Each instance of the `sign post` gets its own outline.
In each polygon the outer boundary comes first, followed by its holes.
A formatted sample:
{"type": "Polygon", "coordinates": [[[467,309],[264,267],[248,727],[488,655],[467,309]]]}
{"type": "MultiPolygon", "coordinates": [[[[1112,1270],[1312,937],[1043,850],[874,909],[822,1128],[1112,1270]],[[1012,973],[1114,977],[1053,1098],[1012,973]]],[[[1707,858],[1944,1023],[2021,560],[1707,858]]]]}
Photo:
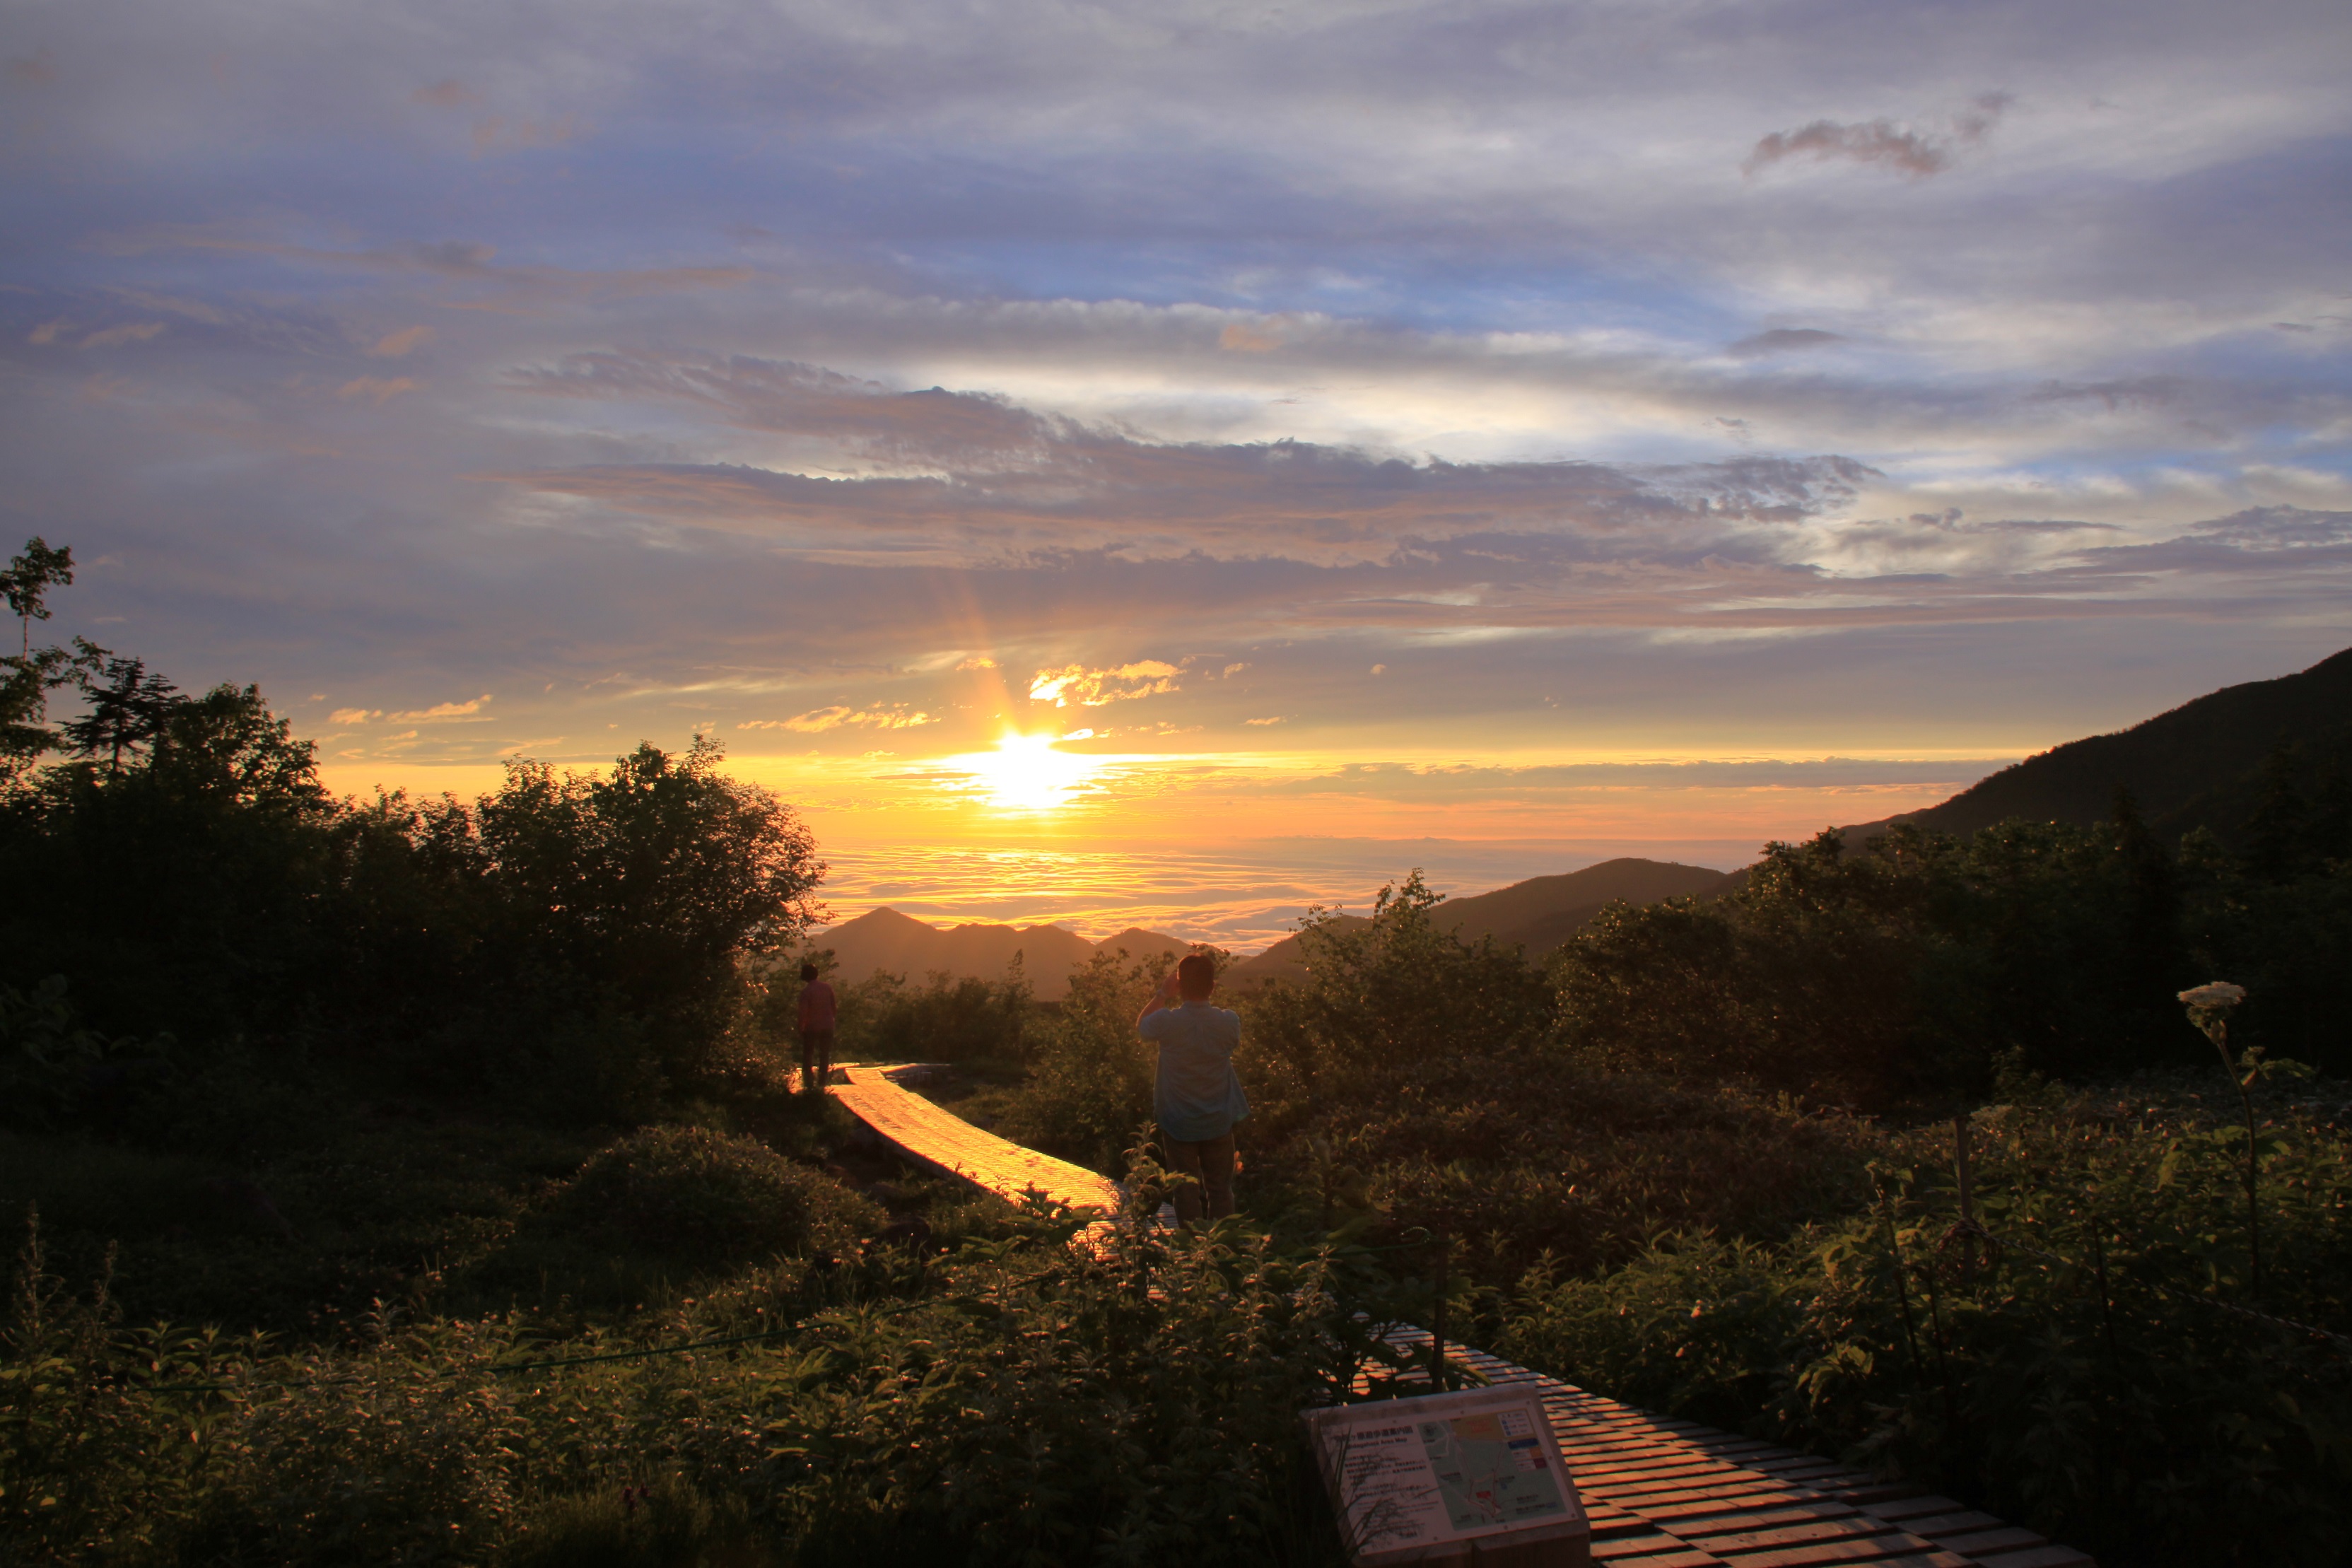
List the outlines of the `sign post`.
{"type": "Polygon", "coordinates": [[[1437,1568],[1590,1568],[1590,1528],[1536,1389],[1507,1386],[1322,1408],[1304,1413],[1304,1421],[1353,1563],[1365,1568],[1411,1563],[1437,1568]]]}

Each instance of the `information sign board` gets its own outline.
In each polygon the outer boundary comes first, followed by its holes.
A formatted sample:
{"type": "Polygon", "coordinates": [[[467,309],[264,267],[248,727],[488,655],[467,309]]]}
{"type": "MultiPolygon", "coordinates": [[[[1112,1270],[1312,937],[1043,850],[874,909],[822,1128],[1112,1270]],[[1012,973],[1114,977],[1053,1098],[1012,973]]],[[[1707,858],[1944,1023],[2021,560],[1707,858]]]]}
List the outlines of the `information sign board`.
{"type": "Polygon", "coordinates": [[[1589,1527],[1538,1393],[1533,1388],[1506,1386],[1325,1408],[1306,1413],[1304,1419],[1353,1562],[1370,1568],[1405,1563],[1524,1563],[1529,1568],[1566,1568],[1589,1563],[1589,1527]]]}

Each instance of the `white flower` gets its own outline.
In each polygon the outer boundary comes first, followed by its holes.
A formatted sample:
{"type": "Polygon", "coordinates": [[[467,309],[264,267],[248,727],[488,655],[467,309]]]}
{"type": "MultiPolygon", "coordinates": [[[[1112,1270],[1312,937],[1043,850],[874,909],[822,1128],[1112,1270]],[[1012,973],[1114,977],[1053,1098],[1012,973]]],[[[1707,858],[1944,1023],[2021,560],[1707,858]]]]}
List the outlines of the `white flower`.
{"type": "Polygon", "coordinates": [[[2236,984],[2221,982],[2212,982],[2178,994],[2178,1000],[2193,1009],[2215,1009],[2231,1007],[2243,1001],[2246,995],[2245,989],[2236,984]]]}

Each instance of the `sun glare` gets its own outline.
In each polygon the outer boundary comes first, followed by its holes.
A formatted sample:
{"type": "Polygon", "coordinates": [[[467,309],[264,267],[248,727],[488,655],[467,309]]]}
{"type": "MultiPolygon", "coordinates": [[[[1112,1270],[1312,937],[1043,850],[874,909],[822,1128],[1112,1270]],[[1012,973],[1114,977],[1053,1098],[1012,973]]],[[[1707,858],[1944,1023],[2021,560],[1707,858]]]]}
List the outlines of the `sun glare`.
{"type": "Polygon", "coordinates": [[[1099,768],[1096,760],[1056,751],[1052,734],[1005,734],[993,752],[971,753],[952,760],[971,775],[982,798],[992,807],[1006,811],[1042,812],[1064,808],[1099,768]]]}

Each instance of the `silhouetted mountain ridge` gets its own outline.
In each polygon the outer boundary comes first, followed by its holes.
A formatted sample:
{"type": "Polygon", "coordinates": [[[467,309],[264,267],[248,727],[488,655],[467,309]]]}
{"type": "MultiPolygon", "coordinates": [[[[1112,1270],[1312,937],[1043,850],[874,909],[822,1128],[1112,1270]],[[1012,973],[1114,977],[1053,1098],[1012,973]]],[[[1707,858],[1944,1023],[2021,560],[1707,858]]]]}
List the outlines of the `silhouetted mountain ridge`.
{"type": "MultiPolygon", "coordinates": [[[[1569,873],[1534,878],[1491,892],[1444,900],[1433,910],[1433,921],[1468,942],[1490,936],[1502,945],[1519,945],[1530,959],[1539,959],[1564,944],[1576,931],[1616,900],[1642,905],[1677,896],[1715,897],[1732,884],[1732,876],[1711,868],[1624,857],[1569,873]]],[[[1311,945],[1294,935],[1228,971],[1227,981],[1237,985],[1274,980],[1304,981],[1312,967],[1311,945]]],[[[1333,923],[1339,931],[1359,929],[1367,922],[1363,916],[1341,916],[1333,923]]]]}
{"type": "MultiPolygon", "coordinates": [[[[837,980],[855,984],[880,969],[919,983],[930,973],[997,979],[1018,953],[1034,993],[1044,1001],[1066,995],[1069,976],[1099,952],[1125,951],[1131,960],[1161,952],[1181,957],[1194,944],[1139,926],[1095,943],[1058,924],[1027,926],[971,922],[942,929],[884,907],[843,922],[813,941],[814,946],[835,952],[837,980]]],[[[1562,944],[1574,931],[1616,899],[1643,904],[1678,895],[1713,896],[1732,879],[1711,868],[1623,858],[1570,873],[1536,878],[1490,892],[1445,901],[1434,912],[1439,923],[1470,942],[1489,936],[1539,957],[1562,944]]],[[[1242,984],[1273,978],[1303,979],[1307,972],[1307,956],[1295,935],[1234,964],[1225,974],[1226,984],[1242,984]]],[[[1343,931],[1361,927],[1365,917],[1342,915],[1335,922],[1343,931]]]]}
{"type": "Polygon", "coordinates": [[[2221,689],[2124,730],[2071,742],[2003,769],[1935,807],[1847,828],[1848,841],[1855,845],[1902,822],[1959,836],[2012,818],[2089,825],[2111,816],[2118,785],[2131,790],[2142,816],[2169,837],[2202,825],[2227,835],[2244,820],[2253,777],[2281,742],[2300,743],[2309,756],[2352,751],[2352,649],[2347,649],[2295,674],[2221,689]]]}

